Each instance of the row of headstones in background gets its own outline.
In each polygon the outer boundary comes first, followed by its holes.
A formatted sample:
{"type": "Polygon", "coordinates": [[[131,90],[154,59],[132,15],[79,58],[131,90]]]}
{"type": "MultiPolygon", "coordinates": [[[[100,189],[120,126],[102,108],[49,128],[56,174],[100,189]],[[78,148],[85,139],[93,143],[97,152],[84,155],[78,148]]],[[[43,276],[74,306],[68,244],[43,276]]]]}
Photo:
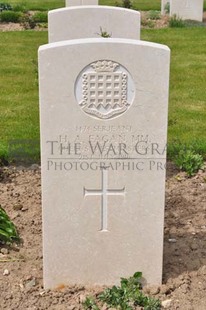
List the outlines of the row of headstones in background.
{"type": "Polygon", "coordinates": [[[52,43],[39,48],[39,78],[40,100],[43,227],[44,288],[54,288],[63,284],[98,284],[111,285],[119,283],[119,278],[131,276],[135,271],[142,271],[147,284],[161,284],[162,278],[165,180],[166,144],[170,51],[166,46],[138,40],[140,31],[140,18],[139,13],[120,8],[100,7],[81,7],[60,9],[49,13],[49,39],[52,43]],[[112,38],[105,39],[97,35],[101,28],[112,34],[112,38]]]}
{"type": "MultiPolygon", "coordinates": [[[[185,20],[187,19],[194,20],[202,22],[203,18],[203,12],[204,0],[161,0],[161,12],[164,16],[165,12],[165,8],[168,3],[168,8],[170,16],[176,15],[181,18],[185,20]]],[[[98,0],[66,0],[66,6],[90,5],[96,5],[98,4],[98,0]]]]}
{"type": "Polygon", "coordinates": [[[162,0],[161,5],[161,12],[164,16],[165,12],[165,8],[168,7],[170,16],[176,15],[177,16],[185,20],[194,20],[202,22],[203,18],[203,12],[204,0],[162,0]]]}
{"type": "Polygon", "coordinates": [[[66,0],[66,7],[74,6],[85,5],[98,5],[98,0],[66,0]]]}
{"type": "Polygon", "coordinates": [[[104,32],[113,38],[140,39],[140,13],[136,11],[121,8],[105,6],[87,6],[89,7],[80,6],[76,7],[66,8],[50,11],[48,15],[48,19],[49,41],[50,43],[58,41],[85,38],[97,38],[101,37],[101,32],[104,32]]]}

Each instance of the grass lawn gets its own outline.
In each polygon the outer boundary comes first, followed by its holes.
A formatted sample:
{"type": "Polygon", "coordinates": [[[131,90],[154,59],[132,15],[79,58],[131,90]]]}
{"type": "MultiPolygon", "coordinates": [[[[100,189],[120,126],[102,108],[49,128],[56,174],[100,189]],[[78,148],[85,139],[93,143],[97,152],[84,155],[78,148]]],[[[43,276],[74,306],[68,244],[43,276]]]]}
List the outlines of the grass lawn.
{"type": "MultiPolygon", "coordinates": [[[[135,0],[131,1],[133,5],[133,8],[137,10],[160,10],[161,8],[161,0],[135,0]]],[[[121,4],[123,2],[120,0],[99,0],[99,3],[102,5],[115,5],[117,3],[121,4]]]]}
{"type": "Polygon", "coordinates": [[[20,7],[24,7],[29,10],[38,10],[43,11],[64,7],[65,5],[65,1],[63,0],[42,0],[44,1],[38,0],[31,0],[33,1],[27,0],[3,0],[0,2],[12,4],[13,7],[19,5],[20,7]]]}
{"type": "Polygon", "coordinates": [[[0,32],[0,83],[1,87],[0,98],[0,157],[6,157],[8,153],[8,144],[10,140],[21,139],[39,139],[39,124],[38,93],[37,70],[37,50],[40,45],[47,42],[47,32],[39,32],[26,31],[22,32],[0,32]]]}
{"type": "MultiPolygon", "coordinates": [[[[131,0],[134,9],[141,10],[161,10],[161,0],[131,0]]],[[[122,1],[120,0],[99,0],[99,3],[102,5],[115,5],[115,3],[122,3],[122,1]]],[[[206,0],[204,0],[204,10],[206,10],[206,0]]],[[[183,0],[179,0],[181,1],[183,0]]]]}
{"type": "Polygon", "coordinates": [[[206,103],[205,80],[206,56],[205,52],[206,48],[205,33],[205,28],[177,28],[175,29],[145,30],[142,31],[142,39],[168,45],[171,50],[171,64],[170,87],[169,125],[168,138],[170,156],[173,152],[172,147],[175,147],[176,143],[178,144],[178,149],[183,144],[190,145],[194,145],[196,150],[206,155],[206,103]]]}
{"type": "MultiPolygon", "coordinates": [[[[14,6],[16,5],[20,5],[25,7],[30,10],[47,10],[59,8],[65,6],[65,1],[63,0],[46,0],[42,1],[38,0],[4,0],[1,2],[8,3],[14,6]]],[[[133,5],[134,9],[141,10],[160,10],[161,6],[161,0],[132,0],[133,5]]],[[[116,3],[122,3],[122,0],[99,0],[99,4],[104,5],[116,5],[116,3]]],[[[204,10],[206,10],[206,0],[204,0],[204,10]]]]}
{"type": "MultiPolygon", "coordinates": [[[[172,147],[176,141],[181,148],[180,144],[195,145],[195,149],[206,155],[206,106],[205,75],[206,59],[205,52],[206,48],[205,33],[205,28],[178,28],[176,29],[162,29],[158,30],[152,29],[146,30],[142,30],[142,39],[144,40],[166,44],[170,47],[172,52],[171,67],[170,94],[169,123],[169,152],[171,156],[173,152],[172,147]]],[[[47,42],[47,32],[41,32],[26,31],[22,32],[0,32],[0,83],[1,87],[0,98],[0,157],[7,157],[8,153],[8,141],[15,139],[30,139],[39,140],[39,134],[38,91],[37,80],[37,52],[38,46],[47,42]]],[[[32,154],[38,156],[39,148],[31,150],[32,154]]]]}

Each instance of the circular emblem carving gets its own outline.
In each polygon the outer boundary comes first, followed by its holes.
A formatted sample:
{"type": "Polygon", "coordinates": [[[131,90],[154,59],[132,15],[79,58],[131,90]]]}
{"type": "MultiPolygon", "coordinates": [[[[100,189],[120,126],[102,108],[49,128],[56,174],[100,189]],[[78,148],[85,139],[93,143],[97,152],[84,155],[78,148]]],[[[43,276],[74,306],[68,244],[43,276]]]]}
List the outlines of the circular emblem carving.
{"type": "Polygon", "coordinates": [[[127,111],[133,102],[135,93],[135,88],[133,80],[129,72],[121,65],[115,62],[108,60],[99,60],[89,65],[82,70],[78,76],[75,85],[75,94],[78,104],[85,113],[93,117],[104,120],[111,119],[120,115],[127,111]]]}

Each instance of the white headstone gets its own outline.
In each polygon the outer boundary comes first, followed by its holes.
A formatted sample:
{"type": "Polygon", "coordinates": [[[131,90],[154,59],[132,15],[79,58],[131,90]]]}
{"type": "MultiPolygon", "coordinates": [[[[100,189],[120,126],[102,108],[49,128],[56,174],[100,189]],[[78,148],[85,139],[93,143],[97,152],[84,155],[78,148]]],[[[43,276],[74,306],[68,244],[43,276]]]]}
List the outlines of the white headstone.
{"type": "Polygon", "coordinates": [[[44,281],[45,288],[54,288],[61,284],[103,284],[107,285],[118,284],[120,277],[132,276],[137,271],[142,271],[148,284],[160,284],[162,279],[163,236],[164,218],[165,170],[168,99],[170,51],[166,46],[141,41],[118,39],[104,39],[100,38],[65,41],[42,46],[39,50],[39,71],[40,93],[42,183],[43,215],[43,235],[44,281]]]}
{"type": "Polygon", "coordinates": [[[190,19],[190,20],[194,20],[202,22],[203,18],[203,8],[204,0],[170,0],[170,14],[171,16],[176,14],[179,17],[185,20],[190,19]]]}
{"type": "Polygon", "coordinates": [[[98,0],[66,0],[66,7],[74,6],[87,5],[98,5],[98,0]]]}
{"type": "Polygon", "coordinates": [[[140,39],[140,13],[136,11],[126,9],[107,6],[95,6],[91,7],[80,7],[66,8],[54,10],[49,12],[48,16],[48,20],[49,40],[50,43],[59,41],[73,39],[84,38],[101,37],[101,31],[107,32],[107,34],[114,38],[119,38],[140,39]]]}

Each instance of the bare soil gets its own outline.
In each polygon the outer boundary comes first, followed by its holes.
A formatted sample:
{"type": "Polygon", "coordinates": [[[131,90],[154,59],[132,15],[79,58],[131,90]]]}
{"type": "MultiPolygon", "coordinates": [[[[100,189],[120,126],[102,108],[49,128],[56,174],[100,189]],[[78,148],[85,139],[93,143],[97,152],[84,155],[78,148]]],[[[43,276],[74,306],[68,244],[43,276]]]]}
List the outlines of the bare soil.
{"type": "MultiPolygon", "coordinates": [[[[16,225],[23,241],[22,245],[8,248],[0,245],[0,309],[41,310],[45,309],[56,310],[72,310],[83,309],[81,303],[87,295],[94,295],[101,291],[102,287],[59,287],[53,291],[43,289],[42,270],[42,245],[41,196],[40,167],[36,164],[28,168],[18,167],[1,168],[0,175],[0,203],[6,210],[16,225]]],[[[179,173],[171,162],[167,169],[166,197],[164,254],[163,285],[154,287],[145,287],[144,292],[163,300],[167,300],[169,305],[167,309],[194,310],[206,310],[206,171],[201,171],[195,176],[189,179],[184,172],[179,173]]]]}
{"type": "MultiPolygon", "coordinates": [[[[142,28],[163,28],[168,27],[169,22],[169,18],[168,16],[164,16],[159,19],[155,20],[150,20],[147,12],[141,12],[142,26],[142,28]]],[[[0,31],[4,31],[2,32],[9,31],[17,31],[28,30],[22,25],[24,24],[16,23],[0,23],[0,31]]],[[[48,29],[45,26],[45,24],[43,28],[39,23],[33,30],[36,31],[44,31],[48,29]]],[[[29,14],[32,15],[32,14],[33,13],[29,14]]]]}
{"type": "MultiPolygon", "coordinates": [[[[141,28],[156,28],[154,29],[164,28],[168,27],[169,23],[169,17],[168,15],[162,16],[160,16],[160,19],[156,19],[156,20],[150,18],[149,12],[141,11],[141,28]]],[[[20,31],[25,30],[25,28],[22,24],[16,23],[0,23],[0,31],[20,31]]],[[[37,24],[37,26],[32,30],[37,31],[45,31],[48,29],[45,27],[45,23],[42,27],[41,24],[37,24]]],[[[206,12],[204,12],[203,17],[203,22],[206,26],[206,12]]],[[[29,13],[30,15],[34,14],[34,12],[30,11],[29,13]]]]}
{"type": "Polygon", "coordinates": [[[38,24],[34,29],[30,29],[26,27],[26,28],[22,25],[24,24],[16,23],[0,23],[0,32],[15,31],[33,30],[36,31],[46,31],[48,30],[46,26],[45,28],[45,23],[42,27],[41,24],[38,24]]]}
{"type": "Polygon", "coordinates": [[[0,23],[0,31],[6,32],[7,31],[20,31],[24,30],[24,28],[21,24],[17,23],[0,23]]]}
{"type": "MultiPolygon", "coordinates": [[[[168,27],[169,23],[169,16],[167,15],[163,16],[162,15],[160,19],[156,19],[156,20],[150,18],[149,12],[143,12],[142,10],[141,15],[141,28],[156,28],[156,29],[160,28],[164,28],[168,27]]],[[[25,30],[25,28],[22,24],[14,23],[0,23],[0,31],[20,31],[25,30]]],[[[47,29],[44,23],[43,28],[40,23],[32,30],[39,31],[46,31],[47,29]]],[[[206,24],[206,12],[204,12],[203,17],[203,24],[206,24]]],[[[35,12],[29,12],[30,16],[31,15],[35,12]]]]}
{"type": "MultiPolygon", "coordinates": [[[[163,15],[165,16],[159,15],[160,18],[155,19],[151,18],[152,16],[152,12],[154,11],[141,11],[141,28],[152,28],[156,29],[165,28],[169,26],[169,22],[170,16],[168,15],[163,15]]],[[[204,12],[203,15],[203,22],[201,23],[196,22],[194,25],[198,26],[199,25],[203,26],[202,25],[206,26],[206,12],[204,12]]]]}

